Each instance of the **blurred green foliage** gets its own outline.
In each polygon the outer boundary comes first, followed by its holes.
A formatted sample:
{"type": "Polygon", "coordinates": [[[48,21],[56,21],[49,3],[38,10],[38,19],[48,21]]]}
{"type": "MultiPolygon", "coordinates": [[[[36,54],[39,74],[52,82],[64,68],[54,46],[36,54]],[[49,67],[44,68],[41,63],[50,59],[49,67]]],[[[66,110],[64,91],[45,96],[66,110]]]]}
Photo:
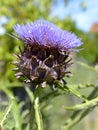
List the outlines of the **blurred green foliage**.
{"type": "MultiPolygon", "coordinates": [[[[16,59],[13,55],[14,53],[18,53],[19,51],[18,47],[23,45],[22,41],[17,40],[9,35],[14,32],[13,31],[13,26],[18,23],[25,23],[36,20],[37,19],[45,19],[50,21],[54,23],[63,29],[76,33],[82,40],[84,44],[83,44],[82,48],[84,48],[84,50],[77,53],[77,57],[78,57],[84,60],[85,59],[87,63],[95,64],[97,63],[98,55],[98,34],[92,34],[81,31],[83,30],[78,29],[76,23],[71,18],[71,16],[69,16],[63,19],[63,20],[56,16],[52,17],[51,14],[52,7],[59,1],[57,0],[49,0],[51,1],[45,0],[1,0],[0,3],[0,17],[6,17],[8,21],[5,25],[4,23],[3,26],[6,30],[5,34],[0,36],[0,90],[2,90],[6,93],[8,100],[9,98],[9,103],[8,102],[2,105],[5,108],[11,102],[14,104],[11,109],[12,109],[11,112],[7,118],[8,119],[7,124],[5,122],[5,126],[6,130],[10,129],[9,128],[8,125],[11,126],[10,130],[14,129],[15,126],[15,130],[23,130],[20,128],[24,128],[27,130],[28,126],[25,126],[28,119],[28,117],[24,120],[23,120],[28,114],[29,110],[25,111],[22,112],[24,113],[20,113],[19,109],[22,109],[22,107],[24,103],[23,102],[17,103],[17,98],[13,99],[11,98],[14,97],[14,96],[10,88],[19,87],[23,86],[23,83],[19,80],[15,78],[14,74],[16,74],[11,70],[15,67],[9,63],[16,59]],[[21,122],[23,121],[23,127],[21,123],[21,122]],[[13,119],[14,116],[14,121],[13,119]],[[16,121],[17,123],[14,122],[16,121]]],[[[64,95],[64,93],[60,91],[60,92],[48,94],[52,95],[50,99],[50,97],[44,98],[44,102],[41,104],[42,112],[42,116],[44,117],[45,121],[45,129],[50,130],[55,130],[60,129],[60,127],[59,123],[62,125],[69,114],[69,111],[66,115],[66,111],[63,110],[63,108],[58,110],[59,107],[65,105],[75,104],[76,102],[73,98],[67,95],[68,94],[64,95]],[[71,99],[70,101],[67,99],[71,99]],[[59,100],[60,102],[57,101],[59,100]]],[[[73,83],[76,90],[71,91],[71,95],[73,93],[81,97],[80,98],[79,102],[82,98],[82,96],[78,95],[76,91],[77,90],[77,86],[81,88],[83,88],[83,94],[84,90],[84,88],[94,86],[92,84],[96,85],[97,83],[97,75],[95,68],[94,69],[95,71],[87,66],[85,67],[78,64],[73,67],[74,78],[70,78],[68,81],[70,87],[73,87],[73,83]],[[87,75],[91,75],[92,76],[87,76],[87,75]],[[84,87],[85,85],[86,83],[86,87],[84,87]],[[78,68],[78,73],[77,71],[78,68]],[[79,84],[80,86],[77,85],[79,84]]],[[[2,112],[4,112],[3,108],[0,108],[0,120],[3,116],[2,112]]],[[[87,6],[83,3],[82,2],[83,10],[84,12],[87,6]]],[[[92,89],[88,90],[85,90],[85,94],[89,95],[88,94],[92,89]]],[[[68,1],[70,0],[64,0],[65,2],[65,6],[68,6],[68,1]]],[[[71,130],[73,130],[80,129],[80,127],[76,126],[76,127],[71,130]]],[[[50,90],[43,90],[43,94],[44,94],[50,90]]]]}

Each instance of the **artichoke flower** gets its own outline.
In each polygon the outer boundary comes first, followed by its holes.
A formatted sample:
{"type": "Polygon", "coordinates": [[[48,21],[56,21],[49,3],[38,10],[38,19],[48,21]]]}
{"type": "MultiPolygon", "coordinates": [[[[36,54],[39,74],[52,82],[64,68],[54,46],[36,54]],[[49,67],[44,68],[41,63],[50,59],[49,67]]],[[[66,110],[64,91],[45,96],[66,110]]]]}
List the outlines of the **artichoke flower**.
{"type": "Polygon", "coordinates": [[[16,32],[17,36],[17,38],[21,40],[24,44],[24,50],[21,50],[20,48],[20,54],[16,56],[18,57],[17,70],[16,77],[19,78],[22,76],[25,77],[25,81],[28,82],[33,82],[42,86],[40,87],[45,87],[47,83],[53,86],[54,86],[55,81],[59,81],[60,82],[65,83],[63,80],[64,76],[69,76],[71,72],[68,69],[68,68],[72,63],[72,59],[70,56],[70,52],[74,51],[74,48],[78,47],[82,45],[81,39],[78,38],[75,34],[61,29],[52,23],[49,22],[45,20],[39,20],[29,23],[20,25],[18,24],[14,26],[14,31],[16,32]]]}

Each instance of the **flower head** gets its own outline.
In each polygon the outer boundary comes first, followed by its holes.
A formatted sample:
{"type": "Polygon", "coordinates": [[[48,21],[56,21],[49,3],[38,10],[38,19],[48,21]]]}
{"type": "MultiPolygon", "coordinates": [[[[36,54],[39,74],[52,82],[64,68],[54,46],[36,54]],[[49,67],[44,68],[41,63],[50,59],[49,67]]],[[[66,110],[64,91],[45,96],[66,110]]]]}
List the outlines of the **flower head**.
{"type": "Polygon", "coordinates": [[[17,78],[21,76],[23,76],[27,78],[26,82],[35,82],[36,84],[40,83],[42,86],[43,88],[45,83],[52,84],[54,84],[54,80],[63,81],[62,78],[65,76],[69,76],[70,72],[66,70],[71,64],[71,59],[69,55],[70,51],[79,46],[82,44],[81,40],[74,34],[67,31],[61,29],[55,25],[47,21],[43,20],[38,20],[34,22],[26,24],[19,25],[15,25],[14,28],[14,29],[17,34],[18,38],[22,40],[25,44],[24,52],[20,49],[21,54],[18,57],[18,64],[17,64],[19,72],[16,74],[17,78]]]}
{"type": "Polygon", "coordinates": [[[20,25],[15,25],[14,28],[15,32],[17,33],[19,38],[25,42],[27,44],[32,44],[32,45],[34,44],[46,47],[53,47],[57,48],[61,50],[69,50],[77,47],[81,45],[82,43],[80,39],[78,39],[76,35],[67,31],[65,31],[59,28],[55,25],[47,21],[43,20],[38,20],[33,23],[29,23],[25,25],[24,24],[20,25]]]}

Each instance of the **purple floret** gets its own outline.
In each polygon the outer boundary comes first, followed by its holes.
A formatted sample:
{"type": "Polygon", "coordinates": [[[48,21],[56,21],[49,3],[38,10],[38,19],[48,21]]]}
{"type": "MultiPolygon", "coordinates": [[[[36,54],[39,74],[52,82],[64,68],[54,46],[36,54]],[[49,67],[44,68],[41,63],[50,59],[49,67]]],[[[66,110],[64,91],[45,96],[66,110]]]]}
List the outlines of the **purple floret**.
{"type": "Polygon", "coordinates": [[[53,47],[57,48],[61,50],[66,50],[66,49],[68,50],[81,46],[82,44],[81,40],[74,34],[67,31],[61,29],[55,25],[47,21],[43,20],[38,20],[32,23],[30,23],[23,25],[25,24],[20,25],[18,24],[14,26],[14,29],[18,36],[18,38],[19,38],[23,41],[28,44],[32,44],[33,46],[33,44],[42,45],[46,47],[53,47]]]}

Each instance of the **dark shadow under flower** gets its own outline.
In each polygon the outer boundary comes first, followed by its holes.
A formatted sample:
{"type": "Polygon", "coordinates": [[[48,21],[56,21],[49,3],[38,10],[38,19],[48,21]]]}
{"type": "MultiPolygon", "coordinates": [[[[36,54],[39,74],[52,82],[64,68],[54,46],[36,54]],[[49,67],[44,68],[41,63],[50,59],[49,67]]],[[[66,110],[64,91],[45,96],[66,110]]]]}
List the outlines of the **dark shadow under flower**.
{"type": "Polygon", "coordinates": [[[44,88],[46,83],[54,85],[54,83],[56,80],[62,82],[63,77],[65,76],[69,76],[70,72],[66,69],[73,63],[71,63],[71,59],[69,55],[71,50],[72,52],[74,49],[82,44],[81,40],[74,34],[67,31],[63,30],[59,28],[55,25],[47,21],[43,20],[38,20],[34,22],[24,25],[25,24],[20,25],[16,25],[15,24],[14,29],[17,34],[17,37],[25,43],[25,47],[23,51],[20,48],[20,55],[18,55],[18,61],[17,65],[18,69],[18,73],[16,75],[17,78],[23,76],[26,78],[26,82],[33,82],[37,84],[41,84],[42,88],[43,86],[44,88]]]}

